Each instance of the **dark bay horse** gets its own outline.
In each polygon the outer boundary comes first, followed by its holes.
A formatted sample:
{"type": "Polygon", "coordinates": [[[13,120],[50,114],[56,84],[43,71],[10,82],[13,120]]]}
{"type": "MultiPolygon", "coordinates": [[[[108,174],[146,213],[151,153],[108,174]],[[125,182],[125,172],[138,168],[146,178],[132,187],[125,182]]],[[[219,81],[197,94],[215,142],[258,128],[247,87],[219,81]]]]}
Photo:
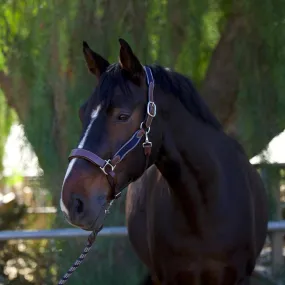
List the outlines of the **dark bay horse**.
{"type": "Polygon", "coordinates": [[[98,84],[94,92],[80,109],[79,113],[83,128],[78,147],[72,151],[69,157],[70,161],[63,183],[61,201],[61,208],[70,223],[86,230],[94,230],[103,226],[104,212],[112,200],[119,197],[120,192],[129,185],[126,208],[129,237],[136,252],[140,258],[148,267],[153,279],[164,285],[242,285],[249,284],[249,278],[253,271],[256,260],[263,246],[267,230],[267,206],[265,190],[259,175],[250,163],[241,146],[234,140],[224,133],[220,124],[212,114],[193,86],[190,80],[180,74],[158,66],[142,66],[126,41],[120,39],[119,63],[112,64],[96,53],[84,41],[83,50],[88,69],[98,78],[98,84]]]}

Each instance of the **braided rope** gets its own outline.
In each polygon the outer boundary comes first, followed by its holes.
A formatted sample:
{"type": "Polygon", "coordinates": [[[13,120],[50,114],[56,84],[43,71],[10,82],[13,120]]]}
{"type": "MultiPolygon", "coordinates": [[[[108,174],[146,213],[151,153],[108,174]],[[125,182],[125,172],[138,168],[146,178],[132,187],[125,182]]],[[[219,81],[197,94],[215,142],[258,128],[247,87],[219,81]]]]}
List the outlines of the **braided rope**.
{"type": "MultiPolygon", "coordinates": [[[[92,232],[88,237],[87,243],[82,253],[81,254],[74,263],[69,269],[65,275],[61,278],[57,285],[61,285],[65,284],[73,273],[81,264],[82,263],[89,252],[92,246],[96,239],[97,235],[101,230],[103,228],[103,224],[99,229],[92,232]]],[[[104,220],[109,213],[110,215],[110,209],[114,202],[121,194],[121,192],[120,192],[116,194],[114,199],[110,201],[110,202],[106,209],[105,210],[105,215],[104,220]]]]}
{"type": "MultiPolygon", "coordinates": [[[[82,253],[77,259],[67,272],[61,279],[58,283],[58,285],[61,285],[66,283],[69,278],[73,273],[81,264],[82,263],[89,252],[92,246],[96,239],[97,235],[101,230],[103,228],[103,224],[100,228],[94,231],[90,234],[88,238],[87,243],[82,253]]],[[[118,193],[112,201],[111,200],[105,211],[105,215],[104,220],[109,213],[110,213],[110,209],[115,200],[116,199],[120,196],[121,192],[119,193],[118,193]]]]}
{"type": "Polygon", "coordinates": [[[93,232],[89,235],[87,243],[82,253],[77,259],[67,272],[61,279],[58,283],[58,285],[60,285],[65,284],[74,271],[79,267],[81,263],[82,263],[89,252],[96,238],[98,232],[93,232]]]}

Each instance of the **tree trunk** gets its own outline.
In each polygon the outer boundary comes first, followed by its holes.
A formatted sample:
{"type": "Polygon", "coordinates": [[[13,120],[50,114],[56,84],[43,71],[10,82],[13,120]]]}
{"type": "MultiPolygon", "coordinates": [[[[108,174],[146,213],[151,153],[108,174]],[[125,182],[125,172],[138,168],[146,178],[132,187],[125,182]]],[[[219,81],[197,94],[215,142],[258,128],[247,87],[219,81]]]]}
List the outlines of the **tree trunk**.
{"type": "Polygon", "coordinates": [[[243,20],[241,16],[235,16],[230,17],[226,24],[226,25],[220,39],[213,53],[205,78],[200,91],[201,95],[208,104],[213,112],[224,127],[227,132],[235,136],[236,135],[235,128],[235,124],[237,116],[236,105],[239,86],[239,82],[238,73],[235,64],[235,44],[243,30],[243,20]]]}

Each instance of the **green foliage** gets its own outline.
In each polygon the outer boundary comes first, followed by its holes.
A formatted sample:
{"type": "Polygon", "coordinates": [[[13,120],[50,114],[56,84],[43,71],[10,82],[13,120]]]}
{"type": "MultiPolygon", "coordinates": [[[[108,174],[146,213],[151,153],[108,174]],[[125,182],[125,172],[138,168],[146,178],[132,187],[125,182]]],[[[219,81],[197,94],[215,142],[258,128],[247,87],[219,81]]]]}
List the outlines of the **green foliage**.
{"type": "Polygon", "coordinates": [[[244,16],[244,23],[245,27],[244,32],[239,39],[239,43],[236,46],[236,52],[237,56],[236,60],[239,71],[241,81],[239,94],[240,122],[240,130],[245,140],[250,141],[252,145],[248,145],[248,149],[249,153],[253,153],[254,147],[260,149],[277,130],[281,131],[285,125],[285,99],[284,95],[285,83],[283,76],[285,71],[285,33],[284,26],[285,10],[281,8],[284,4],[283,0],[267,1],[260,1],[255,0],[249,1],[239,1],[239,10],[244,16]]]}
{"type": "Polygon", "coordinates": [[[18,173],[14,173],[13,175],[7,177],[3,177],[2,181],[0,181],[4,184],[2,185],[5,185],[9,187],[10,185],[10,187],[17,184],[18,183],[22,182],[23,180],[23,179],[22,175],[18,173]]]}
{"type": "Polygon", "coordinates": [[[8,135],[9,135],[10,128],[16,117],[14,112],[7,106],[5,98],[3,93],[0,88],[0,178],[1,180],[1,175],[3,171],[3,165],[4,149],[8,135]]]}
{"type": "MultiPolygon", "coordinates": [[[[52,275],[50,271],[50,264],[52,260],[52,256],[50,252],[51,245],[49,241],[43,240],[38,241],[0,241],[0,280],[5,284],[17,285],[21,284],[44,284],[44,280],[52,280],[55,282],[55,274],[52,275]]],[[[26,207],[18,204],[14,200],[13,205],[6,205],[6,207],[1,206],[0,230],[24,229],[28,224],[25,222],[26,214],[26,207]]]]}

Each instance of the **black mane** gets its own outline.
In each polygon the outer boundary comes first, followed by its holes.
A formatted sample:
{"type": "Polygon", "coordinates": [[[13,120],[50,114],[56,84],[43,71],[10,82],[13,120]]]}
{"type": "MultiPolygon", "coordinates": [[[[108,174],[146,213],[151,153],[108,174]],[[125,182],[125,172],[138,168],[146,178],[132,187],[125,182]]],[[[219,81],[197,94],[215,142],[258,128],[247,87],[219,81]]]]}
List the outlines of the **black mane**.
{"type": "Polygon", "coordinates": [[[176,72],[168,70],[163,67],[155,65],[149,67],[152,69],[155,80],[155,82],[159,84],[161,89],[165,92],[169,92],[178,97],[181,102],[190,113],[197,118],[219,130],[223,127],[211,112],[209,108],[206,104],[193,85],[190,79],[176,72]]]}
{"type": "MultiPolygon", "coordinates": [[[[187,110],[195,117],[221,131],[222,126],[211,112],[207,105],[198,93],[192,83],[190,79],[176,72],[168,70],[163,67],[156,65],[150,65],[156,83],[159,84],[161,89],[165,92],[169,92],[178,97],[187,110]]],[[[110,65],[103,75],[96,92],[100,97],[95,96],[100,102],[104,102],[104,106],[108,106],[111,101],[113,94],[112,90],[115,86],[119,85],[127,96],[125,97],[132,95],[126,83],[128,76],[118,63],[110,65]]]]}

